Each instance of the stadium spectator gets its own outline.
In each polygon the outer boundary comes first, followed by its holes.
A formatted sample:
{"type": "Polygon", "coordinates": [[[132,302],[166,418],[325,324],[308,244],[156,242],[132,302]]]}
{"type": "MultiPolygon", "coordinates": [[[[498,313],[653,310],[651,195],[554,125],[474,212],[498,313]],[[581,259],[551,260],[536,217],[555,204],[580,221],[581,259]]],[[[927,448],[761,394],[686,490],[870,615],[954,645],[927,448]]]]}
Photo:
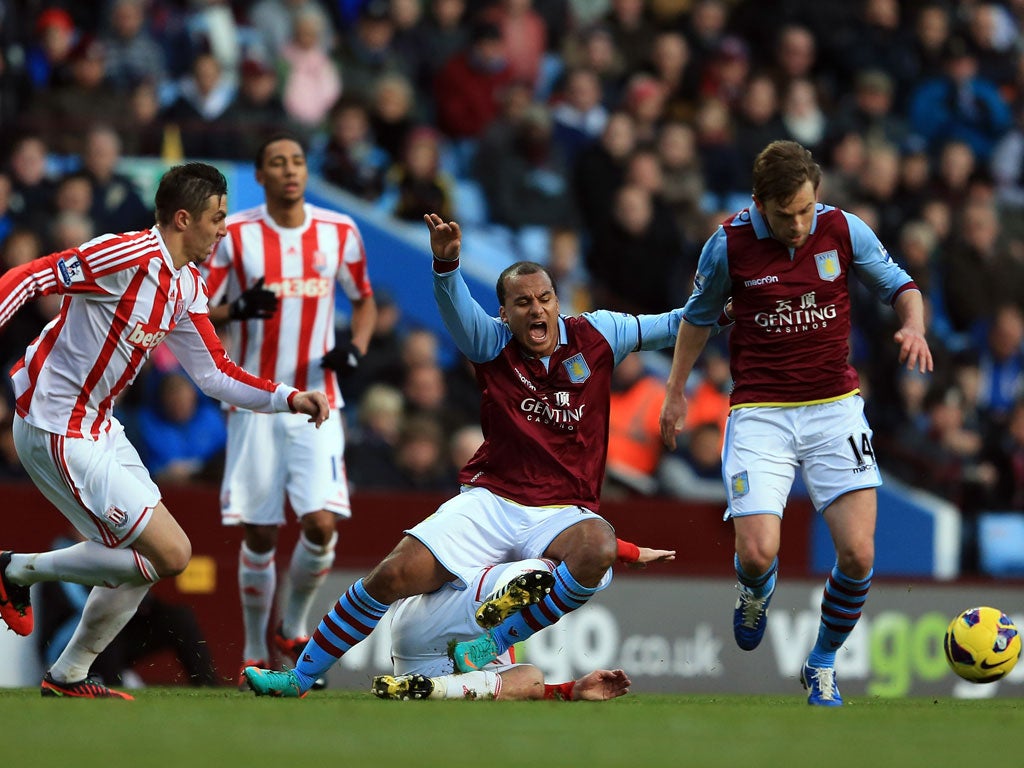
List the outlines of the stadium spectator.
{"type": "Polygon", "coordinates": [[[334,45],[334,31],[330,17],[319,0],[256,0],[248,11],[247,18],[248,25],[256,31],[260,37],[261,52],[271,60],[277,60],[285,47],[294,37],[294,26],[300,14],[315,14],[319,16],[319,46],[325,50],[331,50],[334,45]]]}
{"type": "Polygon", "coordinates": [[[668,120],[685,120],[691,118],[698,93],[699,80],[697,63],[692,57],[689,43],[681,32],[673,30],[660,30],[653,41],[649,67],[664,89],[665,99],[663,117],[668,120]]]}
{"type": "Polygon", "coordinates": [[[634,121],[626,111],[616,111],[611,114],[599,141],[581,152],[573,170],[573,197],[586,234],[591,238],[606,226],[608,213],[612,208],[614,199],[624,180],[628,160],[637,144],[634,121]]]}
{"type": "Polygon", "coordinates": [[[210,52],[200,52],[192,61],[190,75],[180,83],[177,98],[162,114],[162,120],[177,126],[184,154],[188,157],[212,158],[231,156],[234,138],[225,119],[236,90],[233,78],[226,75],[218,58],[210,52]]]}
{"type": "Polygon", "coordinates": [[[609,112],[601,102],[600,80],[594,70],[578,68],[567,73],[564,85],[551,111],[553,126],[553,140],[569,167],[573,165],[579,152],[598,140],[606,125],[609,112]]]}
{"type": "Polygon", "coordinates": [[[704,422],[684,431],[676,449],[662,456],[657,469],[656,476],[659,492],[673,498],[702,503],[723,503],[728,501],[728,495],[722,480],[721,444],[723,436],[720,426],[713,422],[704,422]]]}
{"type": "Polygon", "coordinates": [[[327,181],[363,199],[375,201],[383,191],[385,175],[390,163],[389,154],[377,145],[371,130],[368,107],[360,100],[343,95],[332,107],[328,117],[327,142],[321,153],[320,172],[327,181]]]}
{"type": "Polygon", "coordinates": [[[169,150],[168,144],[169,132],[162,119],[160,102],[156,84],[144,80],[134,85],[127,97],[123,114],[116,116],[115,122],[121,138],[124,156],[162,157],[166,160],[176,155],[169,150]]]}
{"type": "Polygon", "coordinates": [[[944,53],[944,75],[920,82],[910,95],[909,118],[911,129],[926,141],[930,152],[936,156],[943,145],[950,140],[964,141],[969,145],[980,162],[987,163],[997,142],[1012,126],[1012,116],[1008,106],[995,84],[979,75],[976,57],[967,42],[961,37],[951,37],[947,43],[944,53]]]}
{"type": "Polygon", "coordinates": [[[379,78],[386,74],[407,74],[405,60],[394,44],[394,27],[387,0],[370,0],[361,6],[356,23],[344,38],[338,58],[338,64],[343,76],[345,94],[368,101],[372,100],[374,85],[379,78]]]}
{"type": "Polygon", "coordinates": [[[438,127],[445,135],[462,145],[461,155],[468,160],[472,157],[476,142],[500,112],[500,96],[506,86],[513,80],[504,49],[500,30],[492,24],[478,23],[473,27],[468,47],[450,58],[440,70],[432,86],[438,127]]]}
{"type": "Polygon", "coordinates": [[[371,129],[376,144],[387,152],[391,162],[398,162],[404,151],[410,132],[416,127],[415,98],[411,81],[402,74],[396,72],[381,75],[373,84],[370,95],[370,108],[369,112],[371,129]]]}
{"type": "Polygon", "coordinates": [[[942,272],[944,276],[946,306],[953,332],[977,334],[984,323],[992,317],[997,306],[1010,303],[1024,308],[1024,261],[1000,235],[1000,224],[997,211],[991,202],[973,201],[967,203],[960,217],[959,235],[943,253],[942,272]]]}
{"type": "Polygon", "coordinates": [[[993,426],[1000,429],[1004,427],[1015,404],[1024,398],[1024,311],[1019,304],[1009,304],[996,307],[980,350],[978,359],[979,377],[978,406],[993,426]]]}
{"type": "Polygon", "coordinates": [[[452,181],[440,168],[440,135],[430,126],[422,126],[411,131],[406,140],[405,149],[388,174],[388,183],[380,205],[398,219],[406,221],[420,221],[429,211],[444,211],[450,219],[453,212],[452,181]]]}
{"type": "Polygon", "coordinates": [[[791,79],[782,94],[780,109],[780,118],[785,136],[806,146],[813,152],[820,152],[823,148],[827,135],[828,121],[819,101],[819,96],[812,81],[806,78],[797,77],[791,79]]]}
{"type": "MultiPolygon", "coordinates": [[[[416,69],[411,70],[424,117],[434,119],[435,105],[432,97],[434,85],[438,75],[448,60],[468,46],[470,36],[466,0],[430,0],[422,24],[417,27],[415,34],[418,39],[417,47],[424,51],[424,57],[416,69]]],[[[397,49],[403,52],[408,50],[401,37],[396,42],[397,49]]]]}
{"type": "Polygon", "coordinates": [[[33,622],[29,585],[42,582],[67,581],[94,586],[70,643],[42,680],[43,696],[131,699],[86,677],[96,657],[126,624],[155,580],[182,572],[191,558],[191,542],[160,499],[159,491],[110,409],[116,397],[136,377],[149,352],[165,340],[191,376],[202,383],[206,392],[236,405],[270,411],[301,411],[319,426],[330,414],[324,394],[300,391],[247,373],[227,358],[207,316],[206,289],[195,265],[207,259],[225,233],[227,181],[219,171],[205,163],[178,165],[164,174],[156,192],[156,226],[146,231],[96,239],[76,249],[42,257],[0,276],[1,322],[4,326],[24,303],[38,295],[62,295],[61,318],[50,324],[48,335],[31,343],[15,370],[14,384],[19,406],[13,429],[19,458],[36,484],[86,540],[66,549],[28,554],[0,553],[0,618],[19,635],[31,634],[33,622]],[[50,446],[60,446],[58,459],[50,446]]]}
{"type": "Polygon", "coordinates": [[[231,148],[228,156],[238,160],[251,161],[256,155],[263,136],[291,128],[297,131],[302,129],[289,116],[278,92],[279,78],[276,69],[260,57],[250,56],[241,62],[239,86],[233,101],[221,119],[231,138],[231,148]]]}
{"type": "Polygon", "coordinates": [[[371,386],[378,383],[400,389],[404,376],[404,364],[402,358],[402,342],[400,336],[400,326],[402,319],[400,306],[393,296],[386,292],[376,290],[375,297],[378,310],[367,350],[358,367],[346,379],[346,392],[354,402],[359,402],[371,386]]]}
{"type": "Polygon", "coordinates": [[[34,26],[35,40],[27,46],[25,68],[32,91],[43,91],[61,85],[70,79],[70,54],[79,37],[73,19],[66,10],[56,7],[44,9],[37,17],[34,26]]]}
{"type": "Polygon", "coordinates": [[[256,180],[264,192],[264,205],[233,214],[226,224],[227,234],[205,269],[213,320],[243,322],[241,360],[259,362],[263,371],[281,381],[324,389],[327,406],[337,415],[323,430],[309,431],[303,420],[284,413],[282,417],[236,408],[229,413],[227,454],[221,494],[222,523],[243,526],[238,570],[245,639],[242,666],[266,663],[269,657],[267,633],[276,590],[276,548],[288,501],[302,530],[291,556],[281,622],[273,631],[274,648],[293,663],[308,639],[308,614],[318,588],[324,581],[335,558],[338,519],[352,516],[344,464],[345,440],[340,411],[344,404],[340,382],[366,352],[377,313],[361,233],[350,216],[306,203],[307,167],[304,146],[291,134],[273,134],[265,140],[257,156],[256,180]],[[341,290],[351,305],[350,335],[335,338],[336,293],[341,290]]]}
{"type": "Polygon", "coordinates": [[[346,437],[346,452],[345,457],[348,480],[356,491],[374,487],[380,479],[388,475],[393,464],[393,457],[399,442],[404,413],[404,402],[400,390],[386,384],[374,383],[367,388],[358,402],[356,420],[346,425],[352,429],[346,437]]]}
{"type": "Polygon", "coordinates": [[[625,70],[631,72],[641,70],[648,58],[656,31],[656,27],[648,17],[643,0],[611,0],[611,7],[603,18],[602,23],[609,33],[615,48],[623,60],[625,70]]]}
{"type": "Polygon", "coordinates": [[[654,475],[662,455],[662,448],[658,423],[661,405],[665,394],[664,382],[645,369],[643,358],[637,353],[631,353],[613,370],[609,417],[609,430],[606,479],[602,494],[603,498],[634,494],[653,495],[657,488],[654,475]]]}
{"type": "Polygon", "coordinates": [[[145,16],[149,0],[115,0],[109,7],[109,21],[105,34],[100,38],[106,51],[106,77],[120,92],[127,92],[138,82],[147,80],[161,86],[168,77],[166,60],[163,48],[147,29],[145,16]]]}
{"type": "Polygon", "coordinates": [[[136,416],[136,427],[142,439],[141,452],[144,461],[156,481],[162,483],[187,483],[207,478],[207,466],[221,455],[226,444],[226,430],[223,416],[215,404],[201,396],[194,386],[184,374],[170,372],[159,377],[156,387],[156,400],[142,404],[136,416]]]}
{"type": "Polygon", "coordinates": [[[14,140],[8,159],[11,184],[9,211],[15,226],[28,228],[41,237],[46,237],[49,216],[53,210],[55,189],[55,183],[48,172],[47,163],[48,146],[39,133],[25,133],[14,140]]]}
{"type": "Polygon", "coordinates": [[[15,226],[13,217],[11,214],[10,208],[12,189],[11,177],[8,172],[0,171],[0,248],[2,248],[4,242],[15,226]]]}
{"type": "Polygon", "coordinates": [[[743,170],[743,188],[750,188],[750,169],[759,151],[771,141],[783,134],[783,127],[779,118],[779,97],[774,79],[763,73],[754,73],[747,81],[733,117],[734,131],[734,141],[738,150],[743,170]]]}
{"type": "Polygon", "coordinates": [[[82,157],[83,169],[91,185],[92,205],[88,212],[93,221],[97,231],[122,232],[141,230],[152,223],[152,211],[147,207],[138,193],[133,180],[117,171],[121,158],[121,143],[117,132],[108,125],[97,124],[86,132],[82,157]]]}
{"type": "Polygon", "coordinates": [[[535,9],[533,0],[497,0],[484,14],[484,18],[499,28],[512,79],[529,85],[536,94],[546,95],[546,83],[542,80],[548,32],[544,19],[535,9]]]}
{"type": "Polygon", "coordinates": [[[279,52],[283,70],[282,83],[282,102],[289,118],[308,132],[319,128],[336,100],[342,94],[342,78],[323,41],[325,20],[322,13],[314,9],[301,9],[295,13],[292,26],[292,36],[279,52]]]}

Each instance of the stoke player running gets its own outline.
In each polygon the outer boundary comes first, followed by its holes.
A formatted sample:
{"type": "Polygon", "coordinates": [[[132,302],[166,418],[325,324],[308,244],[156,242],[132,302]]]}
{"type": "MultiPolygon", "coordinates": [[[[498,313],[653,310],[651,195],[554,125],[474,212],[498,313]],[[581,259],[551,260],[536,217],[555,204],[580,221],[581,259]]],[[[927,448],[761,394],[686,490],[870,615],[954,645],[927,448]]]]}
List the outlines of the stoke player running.
{"type": "Polygon", "coordinates": [[[209,395],[253,410],[301,412],[319,427],[330,414],[324,393],[304,391],[247,373],[226,356],[207,314],[206,289],[196,265],[207,259],[225,233],[227,181],[216,168],[197,162],[173,167],[162,178],[155,196],[156,226],[146,231],[98,237],[79,247],[33,260],[0,276],[0,328],[21,306],[36,296],[56,293],[64,296],[59,314],[46,326],[12,370],[16,409],[13,431],[19,459],[41,492],[65,515],[86,540],[69,548],[34,554],[0,553],[0,616],[15,633],[28,636],[33,626],[29,584],[61,580],[93,586],[78,627],[63,653],[45,675],[41,689],[44,696],[132,698],[87,678],[92,662],[132,616],[145,593],[158,578],[179,574],[189,562],[192,544],[162,501],[158,490],[111,410],[118,395],[132,383],[153,348],[165,342],[192,378],[209,395]]]}

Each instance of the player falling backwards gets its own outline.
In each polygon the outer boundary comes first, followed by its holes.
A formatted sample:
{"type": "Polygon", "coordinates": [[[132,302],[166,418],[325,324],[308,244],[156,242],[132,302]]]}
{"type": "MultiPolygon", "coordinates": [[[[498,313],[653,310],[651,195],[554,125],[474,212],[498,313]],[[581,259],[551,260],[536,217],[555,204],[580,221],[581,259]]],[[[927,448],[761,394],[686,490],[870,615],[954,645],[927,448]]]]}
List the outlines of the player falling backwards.
{"type": "Polygon", "coordinates": [[[512,646],[588,602],[617,556],[617,542],[611,526],[597,514],[607,451],[611,369],[633,350],[665,348],[673,343],[681,312],[636,316],[599,310],[577,317],[560,316],[558,298],[550,275],[539,263],[519,262],[502,271],[496,287],[500,317],[492,317],[472,298],[459,270],[461,231],[458,225],[431,214],[425,218],[430,234],[435,299],[442,317],[458,348],[474,363],[482,394],[481,421],[485,442],[459,474],[464,490],[411,530],[376,568],[349,588],[321,622],[293,671],[277,672],[251,667],[244,672],[257,695],[302,696],[345,652],[368,635],[394,600],[435,591],[450,582],[465,588],[485,565],[542,557],[557,561],[551,592],[535,604],[518,611],[478,638],[455,646],[455,667],[461,671],[480,670],[512,646]]]}

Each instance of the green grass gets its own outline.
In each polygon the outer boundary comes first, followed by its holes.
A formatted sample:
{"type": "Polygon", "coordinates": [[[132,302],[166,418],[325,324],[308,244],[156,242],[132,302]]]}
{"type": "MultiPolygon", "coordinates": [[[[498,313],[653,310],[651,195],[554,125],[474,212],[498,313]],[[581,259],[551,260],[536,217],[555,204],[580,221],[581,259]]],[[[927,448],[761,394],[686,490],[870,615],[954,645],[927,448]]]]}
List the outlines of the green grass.
{"type": "Polygon", "coordinates": [[[284,768],[357,768],[392,765],[425,768],[437,766],[685,766],[865,768],[944,766],[978,760],[1017,763],[1024,745],[1024,700],[886,699],[852,698],[843,709],[808,708],[804,697],[633,695],[608,703],[516,702],[396,702],[375,700],[366,692],[323,691],[302,700],[259,699],[227,689],[149,688],[136,692],[136,702],[42,700],[36,688],[0,690],[0,720],[4,725],[4,765],[23,767],[216,766],[280,766],[284,768]]]}

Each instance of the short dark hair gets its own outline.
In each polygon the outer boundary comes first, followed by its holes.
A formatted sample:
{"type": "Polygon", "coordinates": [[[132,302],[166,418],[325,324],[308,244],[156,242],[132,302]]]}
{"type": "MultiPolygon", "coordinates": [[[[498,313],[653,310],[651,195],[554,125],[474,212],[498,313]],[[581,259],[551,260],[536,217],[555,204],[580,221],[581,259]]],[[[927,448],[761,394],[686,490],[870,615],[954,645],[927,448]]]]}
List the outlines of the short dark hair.
{"type": "Polygon", "coordinates": [[[184,209],[197,218],[204,211],[211,196],[225,196],[227,192],[227,181],[223,174],[215,167],[205,163],[191,162],[172,167],[162,176],[155,198],[156,219],[158,224],[168,224],[176,211],[184,209]]]}
{"type": "Polygon", "coordinates": [[[256,169],[261,168],[263,164],[265,151],[272,144],[278,141],[287,140],[295,142],[302,150],[304,156],[307,151],[304,141],[300,137],[293,133],[286,131],[278,131],[267,136],[261,143],[258,148],[254,158],[256,169]]]}
{"type": "Polygon", "coordinates": [[[753,167],[753,195],[763,203],[771,200],[784,204],[791,200],[806,181],[811,181],[813,188],[817,190],[820,184],[822,173],[809,150],[797,142],[788,140],[779,140],[769,144],[758,154],[753,167]]]}
{"type": "Polygon", "coordinates": [[[543,273],[549,278],[554,291],[557,297],[557,288],[555,280],[547,268],[538,263],[530,261],[519,261],[504,269],[500,274],[497,280],[496,288],[496,292],[499,304],[503,306],[506,298],[506,279],[532,274],[543,273]]]}

